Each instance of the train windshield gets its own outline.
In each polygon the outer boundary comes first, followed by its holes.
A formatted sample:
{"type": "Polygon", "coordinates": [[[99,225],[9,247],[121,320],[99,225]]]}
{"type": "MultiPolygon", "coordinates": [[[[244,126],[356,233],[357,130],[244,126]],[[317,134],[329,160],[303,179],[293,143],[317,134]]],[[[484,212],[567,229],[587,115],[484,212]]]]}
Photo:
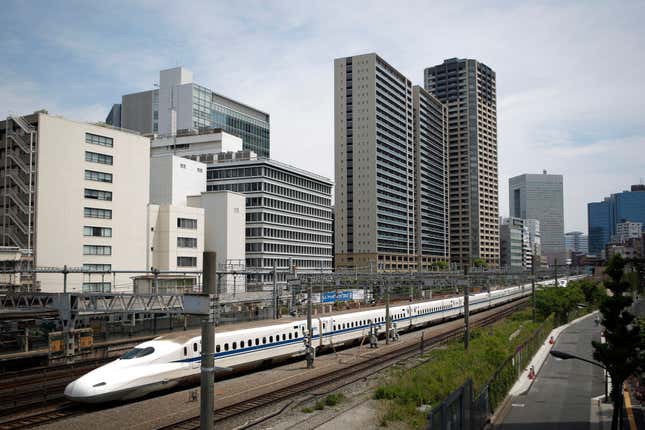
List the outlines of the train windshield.
{"type": "Polygon", "coordinates": [[[127,352],[119,358],[122,359],[131,359],[143,357],[151,354],[155,351],[153,347],[148,347],[144,348],[134,348],[127,352]]]}

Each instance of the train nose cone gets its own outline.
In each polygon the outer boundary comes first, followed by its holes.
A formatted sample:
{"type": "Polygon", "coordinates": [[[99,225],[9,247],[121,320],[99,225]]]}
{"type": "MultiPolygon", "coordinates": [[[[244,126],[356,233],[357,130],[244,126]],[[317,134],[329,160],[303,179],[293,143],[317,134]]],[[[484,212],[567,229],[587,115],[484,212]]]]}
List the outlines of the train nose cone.
{"type": "Polygon", "coordinates": [[[77,379],[66,386],[64,392],[64,396],[70,400],[74,400],[76,401],[83,400],[89,394],[82,387],[82,385],[77,379]]]}

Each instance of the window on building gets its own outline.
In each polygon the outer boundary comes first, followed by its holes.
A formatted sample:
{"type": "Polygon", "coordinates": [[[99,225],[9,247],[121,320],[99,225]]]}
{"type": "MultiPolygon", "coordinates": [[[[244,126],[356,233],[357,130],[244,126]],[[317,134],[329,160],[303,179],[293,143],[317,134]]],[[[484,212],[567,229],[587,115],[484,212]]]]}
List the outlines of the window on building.
{"type": "Polygon", "coordinates": [[[101,245],[84,245],[83,248],[83,254],[86,255],[111,255],[111,246],[101,245]]]}
{"type": "Polygon", "coordinates": [[[112,237],[112,228],[108,227],[85,226],[84,227],[84,236],[99,237],[112,237]]]}
{"type": "Polygon", "coordinates": [[[84,216],[88,218],[92,218],[111,219],[112,217],[112,211],[108,209],[104,209],[96,208],[85,207],[84,210],[84,216]]]}
{"type": "Polygon", "coordinates": [[[197,229],[197,220],[195,219],[181,218],[177,218],[177,226],[178,228],[189,229],[193,229],[193,230],[197,229]]]}
{"type": "Polygon", "coordinates": [[[177,266],[180,267],[196,267],[197,265],[197,259],[196,257],[192,257],[178,256],[177,259],[177,266]]]}
{"type": "Polygon", "coordinates": [[[113,181],[113,175],[109,173],[101,172],[90,170],[85,170],[85,179],[88,180],[101,182],[112,183],[113,181]]]}
{"type": "Polygon", "coordinates": [[[99,145],[109,147],[113,147],[113,139],[108,137],[87,133],[85,134],[85,139],[86,143],[91,144],[99,145]]]}
{"type": "Polygon", "coordinates": [[[107,293],[111,291],[111,282],[83,282],[82,287],[82,292],[107,293]]]}
{"type": "Polygon", "coordinates": [[[112,192],[108,191],[99,190],[91,189],[85,189],[84,192],[84,197],[86,198],[100,200],[108,201],[112,201],[112,192]]]}
{"type": "Polygon", "coordinates": [[[89,162],[99,163],[101,164],[112,165],[113,163],[113,156],[109,155],[86,151],[85,154],[85,160],[89,162]]]}
{"type": "Polygon", "coordinates": [[[111,270],[111,264],[83,264],[82,269],[83,271],[94,272],[110,272],[111,270]]]}
{"type": "Polygon", "coordinates": [[[197,239],[195,238],[179,237],[177,237],[177,247],[182,248],[197,248],[197,239]]]}

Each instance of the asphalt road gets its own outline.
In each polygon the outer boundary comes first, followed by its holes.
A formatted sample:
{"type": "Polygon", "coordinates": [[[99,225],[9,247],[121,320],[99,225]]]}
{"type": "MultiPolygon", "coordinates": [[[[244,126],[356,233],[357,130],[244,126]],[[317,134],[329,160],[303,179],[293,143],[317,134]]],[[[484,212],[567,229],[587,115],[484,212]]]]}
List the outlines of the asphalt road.
{"type": "MultiPolygon", "coordinates": [[[[525,394],[513,399],[511,408],[500,428],[504,430],[555,430],[586,430],[590,429],[591,411],[591,398],[604,394],[604,380],[602,368],[577,360],[557,360],[549,356],[541,369],[529,391],[525,394]]],[[[563,351],[592,360],[592,351],[591,340],[600,340],[600,328],[595,324],[593,316],[587,318],[565,329],[559,337],[554,348],[563,351]]]]}

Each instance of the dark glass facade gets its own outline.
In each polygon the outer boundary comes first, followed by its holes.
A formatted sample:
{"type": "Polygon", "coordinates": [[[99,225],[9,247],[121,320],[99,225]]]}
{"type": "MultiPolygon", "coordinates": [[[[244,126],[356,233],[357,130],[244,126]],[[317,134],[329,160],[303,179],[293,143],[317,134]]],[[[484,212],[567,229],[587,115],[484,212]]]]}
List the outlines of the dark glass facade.
{"type": "Polygon", "coordinates": [[[631,190],[613,194],[601,202],[588,203],[588,223],[589,245],[589,252],[593,254],[597,254],[601,252],[610,241],[612,236],[616,234],[616,225],[624,221],[639,222],[645,226],[645,191],[634,185],[631,190]]]}
{"type": "Polygon", "coordinates": [[[609,240],[611,234],[610,211],[610,206],[609,201],[605,201],[601,202],[588,203],[588,221],[589,253],[597,255],[602,251],[609,240]]]}

